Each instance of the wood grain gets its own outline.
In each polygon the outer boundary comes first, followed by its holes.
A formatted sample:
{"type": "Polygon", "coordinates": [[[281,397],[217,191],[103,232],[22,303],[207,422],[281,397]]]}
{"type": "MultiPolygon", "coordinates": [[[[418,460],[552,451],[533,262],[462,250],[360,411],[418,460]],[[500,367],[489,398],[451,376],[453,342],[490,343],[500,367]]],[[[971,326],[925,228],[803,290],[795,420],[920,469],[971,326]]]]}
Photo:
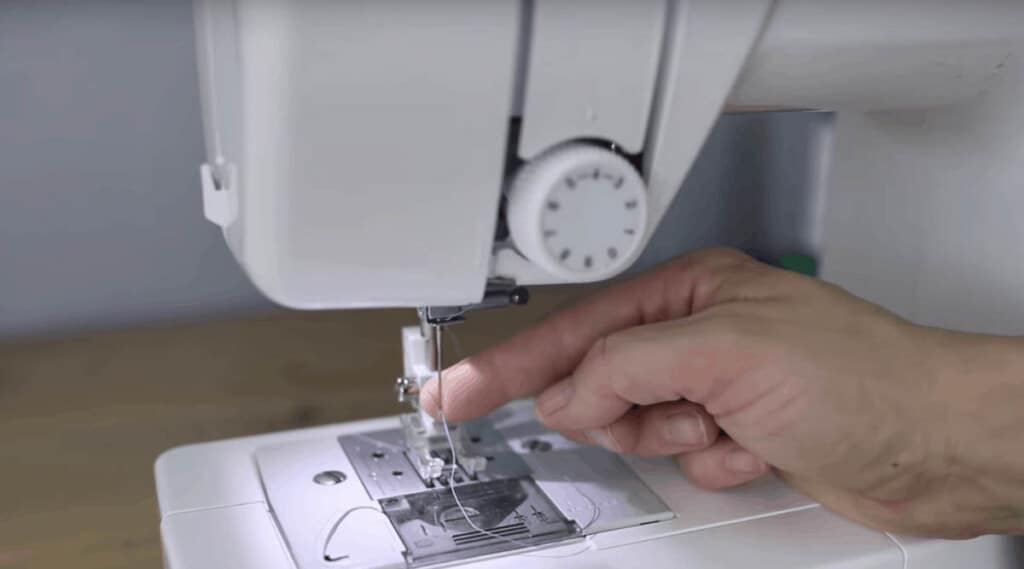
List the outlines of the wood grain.
{"type": "MultiPolygon", "coordinates": [[[[94,334],[41,342],[0,345],[0,567],[107,569],[162,567],[152,465],[159,452],[181,444],[392,414],[404,410],[394,400],[393,381],[401,370],[399,327],[416,321],[413,310],[283,313],[248,318],[94,334]]],[[[582,293],[582,287],[545,288],[527,307],[478,313],[456,329],[462,346],[470,353],[505,337],[582,293]]]]}

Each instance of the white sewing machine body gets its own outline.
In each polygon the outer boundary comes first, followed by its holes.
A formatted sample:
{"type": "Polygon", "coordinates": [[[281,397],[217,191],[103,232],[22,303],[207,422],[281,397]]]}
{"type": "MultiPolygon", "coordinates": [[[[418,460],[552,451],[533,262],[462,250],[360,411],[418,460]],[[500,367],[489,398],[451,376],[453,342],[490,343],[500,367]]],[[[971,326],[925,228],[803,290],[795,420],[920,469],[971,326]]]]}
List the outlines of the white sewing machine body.
{"type": "MultiPolygon", "coordinates": [[[[1024,278],[1024,211],[1021,97],[1024,93],[1024,3],[1008,0],[844,0],[717,0],[347,1],[197,0],[197,37],[208,160],[202,169],[205,215],[223,227],[229,247],[260,290],[282,304],[305,309],[392,306],[457,308],[489,301],[492,286],[596,281],[612,277],[631,265],[660,223],[688,223],[664,215],[722,108],[835,110],[835,133],[817,144],[820,183],[828,186],[827,203],[817,204],[821,276],[911,319],[934,325],[997,333],[1019,333],[1024,316],[1019,284],[1024,278]]],[[[1010,539],[995,537],[959,542],[892,537],[845,522],[771,478],[735,491],[712,493],[696,490],[666,461],[622,460],[539,431],[521,403],[492,418],[503,457],[473,482],[536,506],[542,525],[495,523],[531,549],[507,550],[508,542],[457,528],[446,497],[405,469],[388,469],[400,422],[389,418],[182,447],[163,454],[156,468],[166,562],[171,569],[238,567],[274,569],[415,567],[454,563],[480,567],[544,566],[759,567],[1017,567],[1010,539]],[[439,513],[433,525],[406,516],[426,502],[439,513]],[[548,444],[547,454],[523,440],[522,429],[548,444]],[[579,495],[604,506],[592,521],[579,495]],[[462,554],[434,551],[443,540],[462,554]],[[411,526],[432,543],[417,544],[411,526]]],[[[429,339],[403,335],[410,386],[430,376],[429,339]]],[[[465,450],[467,460],[487,453],[471,441],[465,450]]]]}
{"type": "MultiPolygon", "coordinates": [[[[533,459],[536,479],[556,504],[588,528],[556,544],[514,552],[502,551],[498,540],[483,540],[460,565],[477,569],[522,567],[525,562],[536,567],[647,567],[651,569],[706,569],[726,567],[797,568],[855,567],[862,569],[1018,567],[1011,541],[994,535],[967,541],[948,541],[898,537],[872,531],[837,517],[772,477],[726,492],[706,492],[693,487],[681,476],[671,460],[626,459],[636,476],[664,503],[661,509],[634,494],[638,488],[620,483],[610,486],[579,468],[584,459],[572,458],[577,445],[536,427],[529,403],[516,403],[498,412],[498,430],[507,435],[511,452],[533,459]],[[639,501],[631,519],[605,521],[606,513],[629,508],[639,501]],[[600,505],[596,520],[590,507],[570,502],[582,492],[600,505]],[[540,440],[552,446],[544,452],[530,452],[540,440]],[[565,467],[574,477],[567,481],[557,471],[565,467]]],[[[167,566],[173,569],[271,569],[406,568],[405,545],[365,486],[356,476],[356,460],[375,460],[368,446],[364,456],[343,452],[339,437],[397,428],[397,418],[385,418],[188,446],[168,451],[156,462],[157,488],[163,519],[161,530],[167,566]],[[329,486],[313,480],[321,472],[346,472],[346,480],[329,486]]],[[[463,535],[456,538],[465,544],[473,532],[459,527],[463,535]]],[[[410,566],[431,566],[428,560],[411,559],[410,566]]],[[[608,455],[600,448],[584,447],[591,455],[608,455]]],[[[393,478],[391,467],[385,467],[381,478],[393,478]]],[[[511,538],[526,535],[509,530],[511,538]]]]}

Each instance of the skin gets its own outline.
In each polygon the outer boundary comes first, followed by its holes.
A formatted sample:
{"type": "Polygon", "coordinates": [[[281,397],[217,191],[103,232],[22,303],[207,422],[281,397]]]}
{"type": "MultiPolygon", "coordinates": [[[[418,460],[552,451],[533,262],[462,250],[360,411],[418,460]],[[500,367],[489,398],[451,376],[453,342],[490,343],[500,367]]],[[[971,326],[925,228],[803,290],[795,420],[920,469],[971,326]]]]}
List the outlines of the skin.
{"type": "MultiPolygon", "coordinates": [[[[444,410],[455,422],[480,416],[515,398],[537,394],[536,411],[540,421],[576,440],[604,446],[616,452],[673,457],[690,480],[703,488],[720,489],[745,483],[772,471],[837,513],[871,527],[904,534],[962,538],[988,533],[1024,533],[1024,339],[953,332],[915,325],[825,282],[763,265],[734,250],[708,250],[682,257],[638,278],[612,286],[495,347],[460,362],[444,372],[444,410]]],[[[437,385],[427,384],[420,401],[436,415],[437,385]]]]}

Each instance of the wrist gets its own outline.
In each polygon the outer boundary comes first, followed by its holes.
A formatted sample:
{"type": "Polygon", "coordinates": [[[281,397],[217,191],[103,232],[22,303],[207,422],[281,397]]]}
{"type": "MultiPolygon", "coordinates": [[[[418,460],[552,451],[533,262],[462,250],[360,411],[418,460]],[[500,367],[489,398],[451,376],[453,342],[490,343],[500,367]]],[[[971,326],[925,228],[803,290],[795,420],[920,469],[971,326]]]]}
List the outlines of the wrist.
{"type": "Polygon", "coordinates": [[[944,483],[939,486],[946,500],[955,508],[955,515],[966,517],[974,533],[1024,533],[1024,338],[1016,338],[950,333],[941,358],[940,384],[938,391],[942,437],[941,464],[945,471],[936,473],[944,483]]]}

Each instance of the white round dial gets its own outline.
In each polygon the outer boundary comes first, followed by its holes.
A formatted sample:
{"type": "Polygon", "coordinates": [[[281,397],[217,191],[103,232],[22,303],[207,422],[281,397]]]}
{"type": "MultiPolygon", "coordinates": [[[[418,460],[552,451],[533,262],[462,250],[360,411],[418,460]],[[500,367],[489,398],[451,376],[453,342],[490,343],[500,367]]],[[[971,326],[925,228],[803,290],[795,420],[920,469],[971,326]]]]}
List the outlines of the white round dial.
{"type": "Polygon", "coordinates": [[[526,258],[554,275],[573,281],[596,280],[610,277],[626,268],[636,256],[645,232],[647,220],[646,186],[631,164],[616,153],[590,144],[572,143],[555,148],[537,157],[518,172],[509,191],[507,213],[510,233],[517,248],[526,258]]]}

